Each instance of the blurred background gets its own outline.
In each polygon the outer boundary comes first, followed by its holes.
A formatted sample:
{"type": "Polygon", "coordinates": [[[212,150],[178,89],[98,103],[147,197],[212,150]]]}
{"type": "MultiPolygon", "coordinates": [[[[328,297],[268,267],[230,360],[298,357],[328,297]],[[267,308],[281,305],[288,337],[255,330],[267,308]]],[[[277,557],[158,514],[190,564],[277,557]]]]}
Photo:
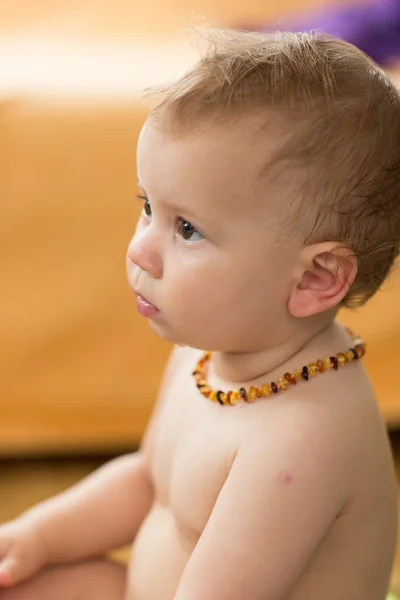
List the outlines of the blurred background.
{"type": "MultiPolygon", "coordinates": [[[[262,30],[289,29],[315,29],[339,35],[361,47],[396,76],[400,53],[400,0],[249,0],[149,0],[140,3],[136,0],[0,0],[0,482],[0,522],[15,516],[34,503],[65,488],[114,455],[136,449],[151,411],[170,347],[151,333],[146,322],[136,314],[135,303],[125,277],[125,253],[141,207],[136,201],[135,151],[137,138],[149,108],[141,97],[144,88],[179,76],[198,58],[184,30],[188,25],[208,21],[214,25],[262,30]]],[[[365,362],[378,396],[382,416],[387,426],[400,475],[400,399],[397,380],[400,333],[400,275],[395,272],[383,289],[367,306],[356,312],[342,312],[341,321],[360,332],[369,344],[365,362]]],[[[400,588],[400,552],[393,577],[393,586],[400,588]]]]}

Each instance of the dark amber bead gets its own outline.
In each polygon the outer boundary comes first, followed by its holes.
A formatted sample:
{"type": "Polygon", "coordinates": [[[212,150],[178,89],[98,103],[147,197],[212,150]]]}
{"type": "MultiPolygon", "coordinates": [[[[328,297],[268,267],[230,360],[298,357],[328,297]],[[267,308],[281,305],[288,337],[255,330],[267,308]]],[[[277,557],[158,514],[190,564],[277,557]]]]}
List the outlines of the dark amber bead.
{"type": "Polygon", "coordinates": [[[319,371],[319,372],[323,373],[325,369],[324,370],[324,366],[322,360],[317,360],[316,365],[317,363],[317,367],[319,371]]]}
{"type": "Polygon", "coordinates": [[[362,358],[364,356],[365,350],[364,352],[364,347],[361,345],[357,345],[356,347],[355,345],[355,350],[358,355],[359,358],[362,358]]]}
{"type": "Polygon", "coordinates": [[[216,394],[217,399],[220,404],[224,404],[223,400],[222,400],[221,396],[225,393],[220,390],[218,390],[216,394]]]}
{"type": "Polygon", "coordinates": [[[357,352],[354,348],[353,349],[352,347],[348,349],[353,353],[355,359],[358,359],[359,357],[358,353],[357,352]]]}
{"type": "Polygon", "coordinates": [[[274,382],[271,383],[271,388],[273,392],[273,393],[277,393],[278,392],[278,388],[276,383],[274,382]]]}
{"type": "Polygon", "coordinates": [[[296,385],[297,383],[296,379],[295,378],[291,373],[288,372],[284,374],[284,378],[290,383],[293,385],[296,385]]]}
{"type": "Polygon", "coordinates": [[[240,395],[240,396],[243,400],[248,401],[247,394],[245,388],[241,387],[239,391],[240,395]]]}
{"type": "Polygon", "coordinates": [[[256,388],[256,396],[257,398],[261,398],[263,394],[262,395],[262,390],[260,388],[256,388]]]}
{"type": "Polygon", "coordinates": [[[194,377],[204,374],[201,371],[197,370],[196,370],[192,372],[192,374],[194,377]]]}
{"type": "Polygon", "coordinates": [[[308,381],[309,377],[308,368],[307,366],[304,366],[302,370],[302,376],[304,380],[308,381]]]}
{"type": "Polygon", "coordinates": [[[334,369],[337,370],[338,368],[338,361],[336,357],[331,355],[330,360],[334,369]]]}
{"type": "Polygon", "coordinates": [[[226,398],[227,404],[231,404],[231,397],[233,392],[232,391],[228,391],[227,393],[227,397],[226,398]]]}

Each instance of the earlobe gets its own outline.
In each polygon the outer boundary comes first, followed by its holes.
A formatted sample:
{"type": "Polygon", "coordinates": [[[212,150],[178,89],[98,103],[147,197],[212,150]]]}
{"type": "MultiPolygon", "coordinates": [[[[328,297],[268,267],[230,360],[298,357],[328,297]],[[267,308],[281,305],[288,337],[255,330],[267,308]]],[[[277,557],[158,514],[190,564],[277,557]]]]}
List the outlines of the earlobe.
{"type": "Polygon", "coordinates": [[[289,313],[298,318],[311,316],[333,308],[338,305],[347,293],[355,278],[357,271],[357,260],[353,253],[348,249],[336,243],[328,243],[315,244],[304,248],[300,261],[301,266],[298,271],[298,275],[289,298],[288,305],[289,313]]]}

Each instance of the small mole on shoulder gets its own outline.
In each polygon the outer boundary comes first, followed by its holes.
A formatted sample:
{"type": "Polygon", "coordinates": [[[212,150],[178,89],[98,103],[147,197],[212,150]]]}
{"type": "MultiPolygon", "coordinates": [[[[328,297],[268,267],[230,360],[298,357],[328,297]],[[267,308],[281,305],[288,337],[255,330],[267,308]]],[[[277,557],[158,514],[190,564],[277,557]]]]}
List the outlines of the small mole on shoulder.
{"type": "Polygon", "coordinates": [[[294,479],[294,476],[288,471],[287,471],[284,470],[279,472],[278,477],[279,482],[285,484],[289,484],[293,483],[294,479]]]}

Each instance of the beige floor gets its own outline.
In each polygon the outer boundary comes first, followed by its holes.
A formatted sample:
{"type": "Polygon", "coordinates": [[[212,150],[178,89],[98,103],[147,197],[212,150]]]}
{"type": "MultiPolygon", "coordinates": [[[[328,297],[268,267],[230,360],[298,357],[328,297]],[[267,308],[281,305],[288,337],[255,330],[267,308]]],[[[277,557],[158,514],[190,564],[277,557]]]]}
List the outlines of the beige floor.
{"type": "MultiPolygon", "coordinates": [[[[48,460],[38,460],[0,461],[0,523],[15,517],[32,505],[67,488],[80,479],[84,477],[105,461],[108,457],[96,458],[72,458],[48,460]]],[[[391,436],[395,459],[399,490],[399,508],[400,506],[400,432],[391,436]]],[[[400,530],[397,556],[393,573],[393,590],[400,594],[400,530]]],[[[124,549],[114,554],[115,558],[126,561],[128,554],[128,549],[124,549]]]]}

